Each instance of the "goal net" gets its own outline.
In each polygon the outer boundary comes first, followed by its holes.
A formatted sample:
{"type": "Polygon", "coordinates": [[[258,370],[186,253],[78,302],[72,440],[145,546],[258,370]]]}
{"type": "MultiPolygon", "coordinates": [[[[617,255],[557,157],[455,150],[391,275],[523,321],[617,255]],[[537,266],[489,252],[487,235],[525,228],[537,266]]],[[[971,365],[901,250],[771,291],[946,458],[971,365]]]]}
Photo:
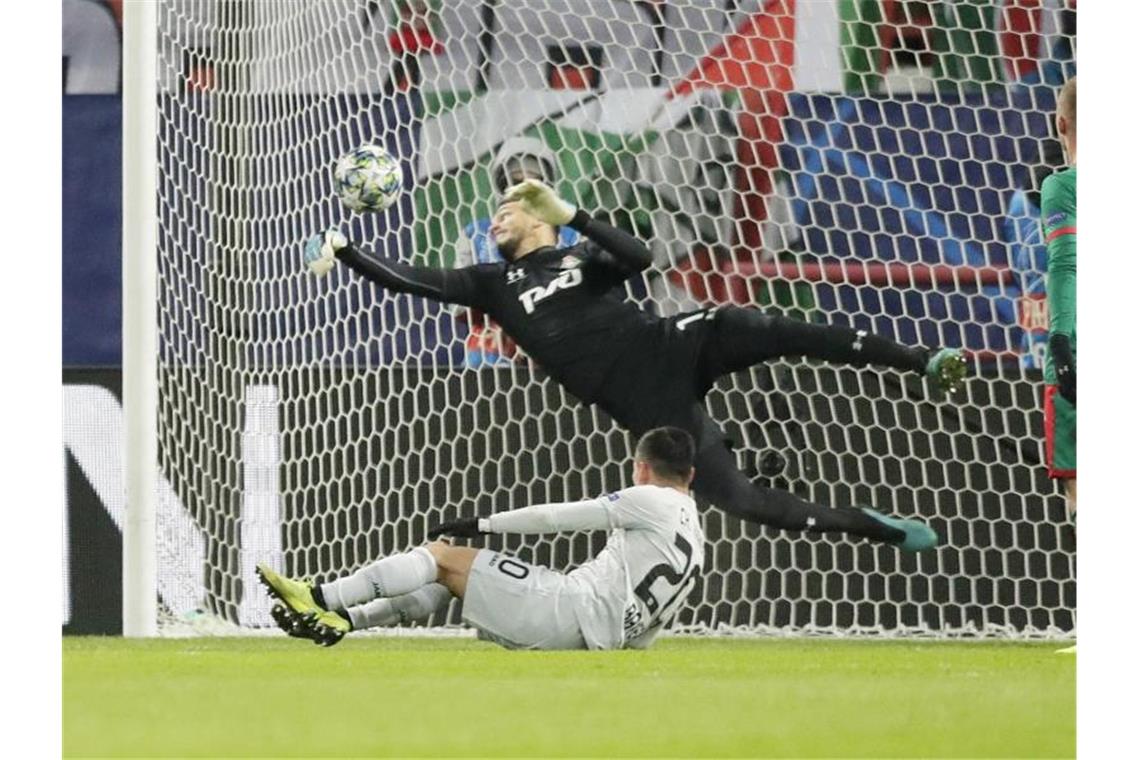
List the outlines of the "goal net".
{"type": "MultiPolygon", "coordinates": [[[[578,402],[501,342],[484,318],[372,286],[343,268],[317,280],[302,265],[304,238],[336,224],[387,257],[449,267],[476,247],[497,198],[495,170],[513,149],[549,161],[561,194],[648,242],[656,261],[650,272],[628,284],[629,297],[659,315],[717,303],[750,304],[815,322],[855,325],[913,344],[965,346],[978,372],[955,404],[913,377],[802,361],[775,361],[720,380],[707,402],[733,441],[738,465],[757,481],[830,505],[862,504],[930,521],[945,545],[917,557],[861,541],[787,533],[744,523],[702,504],[710,544],[703,574],[676,623],[676,630],[1066,637],[1075,627],[1074,537],[1056,487],[1042,468],[1041,359],[1043,251],[1035,220],[1036,184],[1045,168],[1062,162],[1048,140],[1055,90],[1073,70],[1073,13],[1065,2],[879,2],[540,0],[324,0],[317,2],[166,0],[158,7],[158,420],[157,569],[162,631],[177,632],[196,619],[247,632],[271,628],[268,598],[254,581],[257,561],[322,582],[421,543],[433,521],[596,495],[628,486],[632,440],[605,415],[578,402]],[[351,214],[334,198],[330,170],[338,155],[362,143],[382,144],[402,163],[406,192],[382,214],[351,214]]],[[[568,568],[601,549],[605,535],[487,540],[536,563],[568,568]]],[[[455,604],[428,624],[433,630],[460,625],[455,604]]]]}

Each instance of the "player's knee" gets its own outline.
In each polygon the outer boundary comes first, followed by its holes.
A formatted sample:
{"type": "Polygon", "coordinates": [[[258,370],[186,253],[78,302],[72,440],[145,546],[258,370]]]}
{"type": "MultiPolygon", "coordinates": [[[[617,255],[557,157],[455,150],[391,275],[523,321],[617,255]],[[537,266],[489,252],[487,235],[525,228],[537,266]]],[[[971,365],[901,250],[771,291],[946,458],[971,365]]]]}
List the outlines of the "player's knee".
{"type": "Polygon", "coordinates": [[[442,569],[446,566],[450,550],[455,547],[445,541],[436,540],[428,543],[426,548],[436,561],[438,567],[442,569]]]}
{"type": "Polygon", "coordinates": [[[427,545],[427,549],[435,559],[437,567],[437,579],[456,595],[461,596],[465,588],[467,576],[479,550],[468,547],[454,546],[442,541],[433,541],[427,545]]]}

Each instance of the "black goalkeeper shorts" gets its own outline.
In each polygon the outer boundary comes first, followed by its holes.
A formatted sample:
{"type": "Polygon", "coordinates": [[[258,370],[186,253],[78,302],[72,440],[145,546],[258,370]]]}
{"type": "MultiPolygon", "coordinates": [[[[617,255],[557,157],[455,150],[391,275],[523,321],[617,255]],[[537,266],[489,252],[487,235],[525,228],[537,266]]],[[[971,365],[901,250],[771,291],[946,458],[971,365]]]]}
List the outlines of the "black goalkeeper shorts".
{"type": "MultiPolygon", "coordinates": [[[[596,402],[622,426],[637,436],[659,426],[676,426],[687,430],[697,438],[698,450],[713,443],[704,406],[704,397],[719,377],[784,354],[792,344],[785,327],[795,322],[783,317],[767,315],[759,309],[729,305],[677,315],[660,321],[652,333],[642,336],[618,358],[603,384],[596,402]]],[[[723,443],[722,433],[716,443],[723,443]]]]}
{"type": "Polygon", "coordinates": [[[718,376],[712,373],[707,354],[720,314],[721,309],[707,309],[663,319],[654,332],[627,349],[615,364],[603,383],[596,403],[626,429],[638,436],[657,426],[677,426],[697,435],[695,407],[703,409],[703,398],[718,376]]]}

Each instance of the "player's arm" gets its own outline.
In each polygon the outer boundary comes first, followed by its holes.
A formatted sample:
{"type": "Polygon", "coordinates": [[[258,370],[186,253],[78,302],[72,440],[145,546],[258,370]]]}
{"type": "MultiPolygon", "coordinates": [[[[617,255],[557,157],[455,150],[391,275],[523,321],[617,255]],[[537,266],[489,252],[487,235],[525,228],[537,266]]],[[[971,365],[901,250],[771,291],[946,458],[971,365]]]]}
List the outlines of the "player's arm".
{"type": "Polygon", "coordinates": [[[492,533],[536,534],[581,531],[586,530],[609,530],[612,526],[608,512],[598,499],[580,501],[535,505],[486,517],[463,518],[433,526],[428,533],[428,538],[436,538],[442,535],[449,535],[457,537],[470,537],[492,533]]]}
{"type": "Polygon", "coordinates": [[[1042,189],[1042,208],[1043,230],[1047,251],[1048,265],[1047,293],[1050,326],[1049,347],[1057,377],[1058,392],[1071,403],[1076,404],[1076,369],[1072,346],[1076,320],[1076,198],[1071,186],[1055,175],[1046,179],[1042,189]]]}
{"type": "Polygon", "coordinates": [[[336,230],[330,230],[307,241],[305,248],[305,261],[318,276],[327,273],[338,259],[363,277],[389,290],[416,295],[447,303],[452,303],[479,308],[483,306],[483,293],[476,267],[450,269],[416,266],[373,254],[352,242],[336,230]]]}
{"type": "Polygon", "coordinates": [[[429,538],[447,535],[466,537],[492,533],[535,534],[648,527],[652,523],[653,515],[647,514],[640,504],[630,501],[624,491],[604,497],[572,502],[535,505],[483,517],[464,518],[435,526],[428,532],[429,538]]]}
{"type": "Polygon", "coordinates": [[[597,498],[581,501],[535,505],[478,519],[478,526],[483,533],[499,533],[532,534],[570,532],[589,530],[607,530],[613,527],[609,513],[597,498]]]}
{"type": "MultiPolygon", "coordinates": [[[[456,270],[462,270],[475,265],[474,251],[470,237],[462,234],[454,245],[455,257],[454,263],[452,268],[456,270]]],[[[475,314],[464,305],[456,303],[451,309],[453,315],[460,320],[473,323],[477,321],[475,314]]]]}
{"type": "MultiPolygon", "coordinates": [[[[455,263],[451,269],[465,269],[474,265],[475,261],[475,254],[471,246],[471,238],[461,234],[455,244],[455,263]]],[[[451,309],[451,314],[457,318],[466,321],[471,319],[471,312],[463,304],[455,303],[451,309]]]]}
{"type": "Polygon", "coordinates": [[[614,270],[624,279],[648,268],[652,263],[652,254],[645,245],[626,232],[592,217],[586,212],[561,199],[552,188],[537,180],[529,179],[506,190],[505,197],[509,200],[518,201],[527,213],[549,224],[572,227],[600,248],[596,261],[614,270]]]}
{"type": "Polygon", "coordinates": [[[570,227],[580,232],[600,249],[593,261],[615,271],[623,280],[647,269],[652,265],[652,254],[645,245],[628,233],[609,224],[593,218],[582,209],[578,209],[569,223],[570,227]]]}

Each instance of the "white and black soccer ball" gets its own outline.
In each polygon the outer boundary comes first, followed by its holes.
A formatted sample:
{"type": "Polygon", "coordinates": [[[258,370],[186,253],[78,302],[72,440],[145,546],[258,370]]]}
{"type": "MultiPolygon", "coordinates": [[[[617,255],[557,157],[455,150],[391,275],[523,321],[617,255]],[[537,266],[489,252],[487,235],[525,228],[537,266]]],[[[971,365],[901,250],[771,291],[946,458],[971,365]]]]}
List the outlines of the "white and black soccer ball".
{"type": "Polygon", "coordinates": [[[383,148],[375,145],[362,145],[342,155],[336,162],[333,173],[334,190],[348,209],[358,212],[377,212],[388,208],[398,199],[402,185],[402,174],[399,162],[383,148]]]}

